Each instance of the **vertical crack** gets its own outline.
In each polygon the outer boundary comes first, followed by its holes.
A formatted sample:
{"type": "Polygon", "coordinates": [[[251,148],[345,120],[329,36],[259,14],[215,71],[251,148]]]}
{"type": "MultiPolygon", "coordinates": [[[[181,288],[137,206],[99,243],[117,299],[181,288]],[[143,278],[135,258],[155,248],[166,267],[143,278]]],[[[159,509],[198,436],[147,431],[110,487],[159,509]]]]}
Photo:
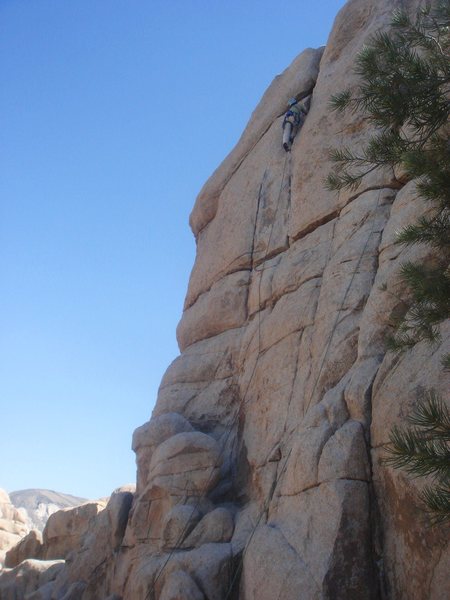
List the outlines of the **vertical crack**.
{"type": "Polygon", "coordinates": [[[262,199],[266,181],[269,170],[266,168],[263,175],[259,189],[257,199],[257,203],[255,217],[252,239],[252,244],[250,254],[251,259],[250,261],[252,272],[254,268],[254,253],[256,242],[256,236],[258,220],[260,211],[261,199],[262,199]]]}

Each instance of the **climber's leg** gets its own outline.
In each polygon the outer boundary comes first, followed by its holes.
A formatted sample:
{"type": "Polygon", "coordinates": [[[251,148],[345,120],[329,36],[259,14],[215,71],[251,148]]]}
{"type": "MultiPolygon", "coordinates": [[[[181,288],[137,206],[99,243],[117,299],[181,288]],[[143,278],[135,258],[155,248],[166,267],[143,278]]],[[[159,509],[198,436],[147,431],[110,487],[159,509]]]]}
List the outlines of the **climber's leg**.
{"type": "Polygon", "coordinates": [[[290,121],[285,121],[283,128],[283,146],[286,152],[290,151],[291,139],[292,125],[290,121]]]}
{"type": "Polygon", "coordinates": [[[295,124],[293,124],[291,130],[290,138],[290,142],[291,146],[297,134],[299,127],[295,124]]]}

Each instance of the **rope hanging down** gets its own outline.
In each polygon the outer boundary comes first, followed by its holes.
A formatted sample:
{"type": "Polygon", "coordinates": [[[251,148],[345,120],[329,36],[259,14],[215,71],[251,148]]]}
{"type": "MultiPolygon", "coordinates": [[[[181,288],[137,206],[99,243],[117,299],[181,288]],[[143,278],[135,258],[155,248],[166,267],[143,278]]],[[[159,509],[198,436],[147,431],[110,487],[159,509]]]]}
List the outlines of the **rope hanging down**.
{"type": "MultiPolygon", "coordinates": [[[[262,274],[258,283],[258,350],[255,362],[247,385],[244,393],[229,427],[216,464],[212,467],[211,472],[205,484],[201,493],[194,504],[192,510],[191,517],[194,515],[201,502],[206,496],[210,481],[215,470],[219,465],[223,457],[228,442],[241,412],[247,401],[246,397],[255,373],[258,361],[261,351],[260,347],[261,339],[260,331],[261,329],[261,299],[260,301],[262,274]]],[[[166,567],[176,551],[179,550],[187,535],[191,518],[189,518],[177,539],[176,543],[161,566],[155,577],[152,586],[145,596],[146,600],[155,592],[156,585],[166,567]]],[[[286,169],[290,153],[286,153],[284,160],[281,181],[276,201],[274,218],[273,218],[270,230],[269,238],[264,256],[259,266],[263,265],[266,260],[269,253],[273,230],[276,219],[285,177],[286,169]]],[[[257,224],[263,190],[267,169],[266,169],[259,187],[255,219],[255,234],[256,232],[257,224]]],[[[253,269],[258,272],[262,273],[265,269],[261,269],[257,266],[253,269]]],[[[252,267],[253,265],[253,255],[252,257],[252,267]]]]}
{"type": "MultiPolygon", "coordinates": [[[[307,405],[304,414],[306,413],[309,408],[312,398],[318,384],[333,337],[339,321],[339,316],[346,300],[356,274],[357,273],[375,227],[375,218],[379,205],[382,189],[380,189],[378,195],[376,205],[372,212],[373,218],[370,231],[351,276],[338,310],[333,325],[321,362],[320,368],[307,405]]],[[[249,547],[255,533],[264,514],[268,512],[269,506],[278,485],[281,481],[287,469],[288,462],[292,452],[293,447],[291,443],[290,448],[279,474],[275,477],[266,500],[255,524],[250,534],[232,578],[225,600],[229,599],[234,587],[234,585],[242,569],[245,554],[249,547]]],[[[285,580],[276,600],[281,599],[281,593],[287,582],[285,580]]],[[[266,457],[266,463],[272,451],[272,449],[266,457]]],[[[294,430],[292,430],[288,437],[291,437],[294,430]]]]}

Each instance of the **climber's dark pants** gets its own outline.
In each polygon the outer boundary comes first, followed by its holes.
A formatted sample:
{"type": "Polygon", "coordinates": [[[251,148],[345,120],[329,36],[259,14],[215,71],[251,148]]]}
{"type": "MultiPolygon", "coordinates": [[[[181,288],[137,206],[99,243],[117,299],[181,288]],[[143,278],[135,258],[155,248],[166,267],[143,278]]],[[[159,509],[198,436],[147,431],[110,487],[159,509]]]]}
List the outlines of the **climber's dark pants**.
{"type": "Polygon", "coordinates": [[[293,115],[288,115],[290,116],[286,116],[283,122],[283,145],[285,149],[290,147],[296,135],[298,130],[302,123],[302,120],[298,121],[293,115]]]}
{"type": "Polygon", "coordinates": [[[286,120],[283,125],[283,146],[287,146],[286,145],[290,146],[295,136],[296,131],[296,127],[295,123],[290,120],[286,120]]]}

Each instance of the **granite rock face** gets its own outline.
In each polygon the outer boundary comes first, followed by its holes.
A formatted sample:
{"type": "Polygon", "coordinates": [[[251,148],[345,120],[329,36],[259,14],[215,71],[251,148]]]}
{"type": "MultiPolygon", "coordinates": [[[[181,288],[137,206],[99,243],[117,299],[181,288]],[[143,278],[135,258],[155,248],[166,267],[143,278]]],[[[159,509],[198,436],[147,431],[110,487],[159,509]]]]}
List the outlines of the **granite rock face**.
{"type": "Polygon", "coordinates": [[[38,530],[32,530],[13,547],[6,553],[5,562],[5,566],[9,568],[13,568],[17,566],[26,559],[34,558],[35,559],[43,559],[44,555],[43,540],[41,532],[38,530]]]}
{"type": "Polygon", "coordinates": [[[64,509],[53,513],[49,518],[43,532],[43,552],[46,560],[61,559],[65,559],[69,553],[80,548],[85,537],[90,530],[93,522],[97,516],[105,507],[105,502],[99,501],[97,502],[88,502],[76,507],[64,509]]]}
{"type": "Polygon", "coordinates": [[[51,599],[67,598],[74,588],[82,600],[274,599],[333,600],[444,600],[450,597],[448,530],[427,528],[414,499],[422,483],[385,466],[381,460],[389,429],[404,418],[424,388],[433,386],[448,401],[449,380],[439,363],[444,353],[450,351],[450,323],[442,323],[442,342],[432,348],[422,343],[398,357],[387,352],[384,342],[406,294],[397,275],[401,262],[424,254],[424,248],[402,248],[395,244],[395,231],[416,219],[427,208],[417,196],[414,181],[399,180],[389,171],[371,173],[356,192],[335,194],[324,189],[323,180],[329,170],[328,149],[344,144],[358,149],[370,133],[370,125],[356,114],[331,114],[327,104],[332,93],[357,84],[352,68],[356,55],[371,34],[388,26],[394,8],[416,9],[420,2],[350,0],[338,15],[325,49],[305,50],[267,89],[238,144],[201,190],[190,219],[197,242],[197,254],[177,335],[181,352],[164,374],[152,419],[134,432],[133,443],[138,467],[136,491],[132,497],[119,496],[95,516],[81,547],[66,556],[66,563],[53,584],[51,599]],[[290,96],[311,97],[310,111],[289,155],[281,147],[281,125],[286,103],[290,96]]]}
{"type": "Polygon", "coordinates": [[[51,600],[55,580],[64,568],[64,560],[55,560],[51,561],[27,559],[14,568],[10,569],[5,569],[2,573],[0,579],[0,598],[3,600],[16,600],[20,599],[29,600],[51,600]]]}

